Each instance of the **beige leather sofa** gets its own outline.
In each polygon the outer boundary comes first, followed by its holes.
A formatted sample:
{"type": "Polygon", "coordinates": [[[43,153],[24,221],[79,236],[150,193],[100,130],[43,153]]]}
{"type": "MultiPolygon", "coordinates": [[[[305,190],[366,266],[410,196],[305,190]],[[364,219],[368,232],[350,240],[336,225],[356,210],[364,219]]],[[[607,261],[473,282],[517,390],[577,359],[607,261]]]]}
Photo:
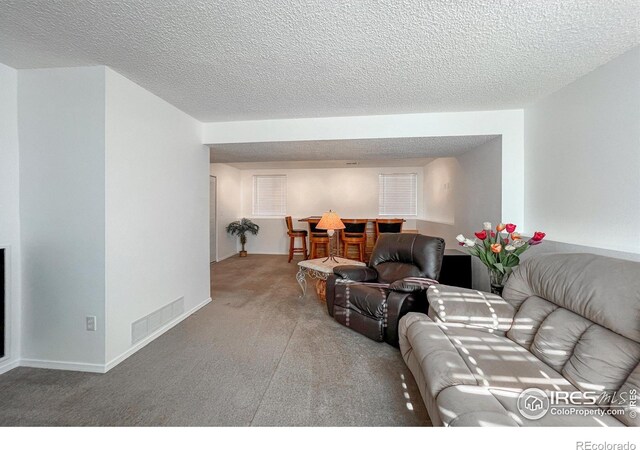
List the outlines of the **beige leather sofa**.
{"type": "Polygon", "coordinates": [[[639,426],[640,420],[640,263],[587,254],[556,254],[535,256],[523,262],[510,277],[501,297],[483,292],[441,285],[431,286],[428,291],[429,314],[409,313],[400,320],[399,336],[402,355],[416,380],[434,426],[639,426]],[[530,411],[520,412],[527,395],[519,395],[528,388],[539,388],[548,399],[543,417],[533,419],[530,411]]]}

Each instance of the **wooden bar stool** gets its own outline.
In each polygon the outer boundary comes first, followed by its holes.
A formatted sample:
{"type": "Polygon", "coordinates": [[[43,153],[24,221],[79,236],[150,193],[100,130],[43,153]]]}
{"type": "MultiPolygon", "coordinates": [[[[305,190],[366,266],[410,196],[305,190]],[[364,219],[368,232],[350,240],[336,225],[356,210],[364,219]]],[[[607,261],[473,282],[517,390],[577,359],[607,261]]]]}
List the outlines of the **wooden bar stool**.
{"type": "Polygon", "coordinates": [[[340,238],[342,245],[342,254],[344,258],[348,258],[349,246],[355,246],[358,250],[358,260],[364,262],[365,260],[366,233],[367,219],[341,219],[345,226],[345,229],[341,230],[340,238]]]}
{"type": "Polygon", "coordinates": [[[374,224],[375,232],[375,237],[376,241],[381,233],[401,233],[405,219],[376,219],[374,224]]]}
{"type": "Polygon", "coordinates": [[[326,231],[317,230],[316,228],[321,218],[311,218],[308,220],[309,226],[310,256],[311,259],[319,258],[317,253],[318,247],[325,248],[324,257],[329,256],[330,252],[330,240],[328,235],[326,231]]]}
{"type": "Polygon", "coordinates": [[[292,220],[291,216],[287,216],[285,219],[287,227],[287,233],[290,239],[289,248],[289,258],[288,262],[290,263],[293,258],[294,254],[303,254],[304,259],[307,259],[307,245],[306,241],[307,235],[307,230],[297,230],[293,229],[292,220]],[[295,247],[295,238],[302,238],[302,247],[295,247]]]}

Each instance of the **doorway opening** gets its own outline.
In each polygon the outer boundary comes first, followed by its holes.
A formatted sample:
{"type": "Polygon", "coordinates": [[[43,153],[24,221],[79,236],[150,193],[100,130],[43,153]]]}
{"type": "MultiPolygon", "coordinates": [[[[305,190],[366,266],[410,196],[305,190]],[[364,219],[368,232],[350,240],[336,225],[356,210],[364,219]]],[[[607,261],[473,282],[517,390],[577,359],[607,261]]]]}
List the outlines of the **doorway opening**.
{"type": "Polygon", "coordinates": [[[217,180],[215,176],[210,175],[210,245],[210,263],[213,263],[217,262],[217,209],[216,211],[217,203],[217,180]]]}

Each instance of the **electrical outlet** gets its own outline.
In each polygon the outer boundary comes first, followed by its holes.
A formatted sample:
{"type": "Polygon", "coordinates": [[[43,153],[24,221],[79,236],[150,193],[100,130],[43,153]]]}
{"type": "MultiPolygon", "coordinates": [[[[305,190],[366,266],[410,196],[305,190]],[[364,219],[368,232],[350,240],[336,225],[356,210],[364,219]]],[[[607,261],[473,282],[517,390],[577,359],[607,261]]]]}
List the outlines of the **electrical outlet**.
{"type": "Polygon", "coordinates": [[[86,330],[89,331],[96,331],[97,326],[96,321],[96,316],[86,316],[86,330]]]}

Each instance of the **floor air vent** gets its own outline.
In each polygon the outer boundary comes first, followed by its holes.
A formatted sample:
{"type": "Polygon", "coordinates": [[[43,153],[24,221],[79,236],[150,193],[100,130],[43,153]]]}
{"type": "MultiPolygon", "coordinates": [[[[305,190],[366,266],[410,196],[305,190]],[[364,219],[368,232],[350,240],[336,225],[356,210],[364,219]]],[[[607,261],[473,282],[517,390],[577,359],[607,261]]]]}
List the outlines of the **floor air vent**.
{"type": "Polygon", "coordinates": [[[184,297],[181,297],[176,300],[144,317],[132,323],[131,328],[131,338],[132,344],[136,344],[159,329],[184,313],[184,297]]]}

